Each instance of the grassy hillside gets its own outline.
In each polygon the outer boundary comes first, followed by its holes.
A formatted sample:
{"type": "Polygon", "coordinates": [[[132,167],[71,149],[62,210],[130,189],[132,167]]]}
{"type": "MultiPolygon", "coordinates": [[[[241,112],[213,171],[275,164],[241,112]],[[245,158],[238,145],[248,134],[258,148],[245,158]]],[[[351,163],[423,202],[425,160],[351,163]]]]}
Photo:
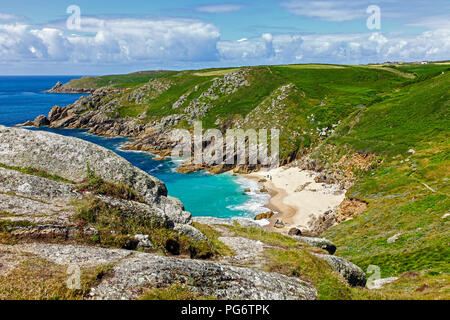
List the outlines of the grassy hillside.
{"type": "Polygon", "coordinates": [[[84,77],[80,79],[76,79],[72,80],[64,86],[74,89],[79,89],[83,88],[96,89],[103,87],[122,88],[126,88],[133,87],[144,84],[149,81],[166,75],[171,72],[165,71],[143,71],[124,75],[111,75],[96,77],[84,77]]]}
{"type": "MultiPolygon", "coordinates": [[[[205,128],[221,127],[225,124],[237,124],[244,128],[277,128],[281,130],[281,147],[283,159],[290,158],[305,147],[310,147],[323,138],[320,133],[325,130],[329,136],[333,127],[357,110],[368,107],[386,98],[389,93],[412,79],[383,68],[371,68],[354,66],[306,65],[291,65],[287,66],[266,66],[247,68],[219,69],[160,73],[142,76],[141,80],[148,76],[153,77],[154,82],[136,86],[116,95],[115,111],[109,114],[121,117],[139,117],[144,123],[172,115],[189,113],[195,103],[200,104],[205,110],[193,116],[201,119],[205,128]],[[242,72],[249,83],[235,88],[232,82],[214,86],[219,79],[242,72]],[[276,101],[284,89],[289,91],[282,101],[276,101]],[[181,102],[177,108],[172,107],[177,101],[181,102]]],[[[114,78],[106,77],[81,79],[83,88],[93,81],[96,86],[105,83],[113,87],[130,87],[130,74],[114,78]]],[[[191,124],[184,120],[177,126],[191,128],[191,124]]],[[[138,81],[133,77],[134,84],[138,81]]],[[[70,85],[76,84],[73,80],[70,85]]]]}
{"type": "MultiPolygon", "coordinates": [[[[393,92],[387,99],[358,114],[359,121],[351,127],[348,120],[327,143],[334,144],[336,153],[350,152],[375,153],[383,159],[383,163],[376,169],[362,174],[356,184],[350,191],[348,196],[368,201],[368,210],[361,215],[329,230],[325,235],[338,243],[339,253],[364,268],[371,264],[379,266],[383,277],[396,276],[413,272],[418,279],[413,283],[434,282],[428,278],[435,275],[448,283],[450,262],[450,217],[445,215],[450,209],[448,181],[449,177],[450,157],[449,132],[450,122],[450,72],[439,75],[407,86],[401,90],[393,92]],[[387,239],[397,234],[398,241],[388,243],[387,239]]],[[[435,293],[450,294],[449,287],[435,293]]],[[[425,75],[429,70],[415,69],[425,75]]]]}

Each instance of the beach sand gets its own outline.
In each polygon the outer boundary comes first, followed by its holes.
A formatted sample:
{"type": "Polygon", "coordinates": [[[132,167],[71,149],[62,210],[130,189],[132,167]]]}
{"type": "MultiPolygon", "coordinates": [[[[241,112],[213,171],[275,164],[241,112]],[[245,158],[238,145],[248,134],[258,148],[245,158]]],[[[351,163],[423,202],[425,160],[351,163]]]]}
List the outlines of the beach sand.
{"type": "Polygon", "coordinates": [[[278,213],[270,219],[270,225],[266,228],[282,232],[288,232],[290,228],[295,227],[310,230],[311,223],[328,211],[336,209],[342,202],[345,198],[346,190],[342,190],[338,185],[333,185],[315,182],[316,173],[312,171],[302,170],[298,168],[290,168],[281,167],[267,171],[259,171],[245,176],[258,181],[267,180],[264,182],[259,182],[271,193],[271,198],[270,203],[266,206],[268,209],[278,213]],[[285,228],[274,228],[273,225],[277,219],[283,221],[285,228]]]}

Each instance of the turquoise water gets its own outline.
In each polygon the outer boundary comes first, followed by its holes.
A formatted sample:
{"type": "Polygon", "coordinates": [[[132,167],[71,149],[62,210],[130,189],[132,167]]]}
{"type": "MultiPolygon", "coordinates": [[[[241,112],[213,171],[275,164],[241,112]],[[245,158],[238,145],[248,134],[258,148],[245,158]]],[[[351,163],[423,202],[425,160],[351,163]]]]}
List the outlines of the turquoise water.
{"type": "MultiPolygon", "coordinates": [[[[255,182],[228,174],[212,175],[202,172],[185,175],[174,171],[178,164],[176,161],[152,161],[153,156],[147,153],[120,150],[120,146],[128,140],[124,138],[106,138],[88,134],[84,130],[56,129],[40,129],[68,136],[72,136],[92,142],[112,150],[129,161],[134,165],[163,181],[166,185],[170,195],[178,198],[184,203],[186,210],[191,212],[194,216],[210,216],[223,218],[242,217],[253,218],[256,214],[264,211],[263,205],[268,201],[268,195],[260,194],[254,192],[259,188],[255,182]],[[253,191],[245,195],[245,188],[249,188],[253,191]]],[[[41,114],[47,114],[53,105],[59,105],[64,106],[74,102],[81,95],[59,94],[48,94],[41,92],[53,86],[57,81],[65,82],[75,77],[0,77],[0,124],[10,126],[30,120],[41,114]]]]}

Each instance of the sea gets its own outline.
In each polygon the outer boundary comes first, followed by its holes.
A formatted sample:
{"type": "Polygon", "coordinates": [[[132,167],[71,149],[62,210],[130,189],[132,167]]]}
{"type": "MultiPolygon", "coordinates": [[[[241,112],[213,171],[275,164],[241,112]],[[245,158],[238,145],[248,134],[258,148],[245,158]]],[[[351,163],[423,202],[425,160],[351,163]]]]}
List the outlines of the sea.
{"type": "MultiPolygon", "coordinates": [[[[73,129],[54,129],[45,127],[37,129],[28,128],[28,130],[44,130],[62,135],[76,137],[102,146],[115,152],[137,167],[158,178],[166,184],[169,195],[179,198],[193,216],[202,216],[224,218],[235,218],[239,217],[252,218],[258,214],[267,211],[264,206],[269,200],[269,195],[258,193],[259,186],[255,181],[228,173],[212,175],[207,172],[200,172],[189,174],[180,174],[175,171],[176,167],[181,164],[179,160],[167,160],[161,161],[151,160],[154,156],[145,152],[129,151],[121,150],[121,146],[129,140],[123,137],[107,138],[89,134],[85,130],[73,129]],[[250,188],[250,192],[244,191],[250,188]]],[[[42,114],[46,115],[54,105],[65,106],[74,102],[83,95],[77,94],[53,94],[43,92],[51,88],[57,81],[64,83],[81,76],[0,76],[0,125],[13,126],[33,119],[37,116],[42,114]]]]}

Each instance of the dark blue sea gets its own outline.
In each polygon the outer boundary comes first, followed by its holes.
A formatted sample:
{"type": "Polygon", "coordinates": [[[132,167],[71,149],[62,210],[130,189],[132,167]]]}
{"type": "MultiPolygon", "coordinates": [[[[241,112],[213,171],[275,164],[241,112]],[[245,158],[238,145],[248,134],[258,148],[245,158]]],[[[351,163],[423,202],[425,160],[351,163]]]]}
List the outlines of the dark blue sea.
{"type": "MultiPolygon", "coordinates": [[[[124,138],[105,138],[89,134],[82,130],[41,128],[40,130],[50,131],[62,135],[71,136],[86,140],[112,150],[129,161],[134,165],[163,181],[166,185],[170,195],[179,198],[184,203],[186,210],[191,212],[194,216],[209,216],[225,218],[240,217],[253,217],[257,214],[264,211],[263,204],[268,201],[267,196],[255,193],[258,187],[255,182],[229,174],[213,175],[203,172],[184,175],[174,171],[177,165],[177,161],[152,161],[152,155],[143,152],[123,151],[119,147],[128,140],[124,138]],[[246,188],[253,190],[250,194],[243,193],[246,188]]],[[[50,110],[54,105],[65,106],[74,102],[82,95],[76,94],[57,94],[43,93],[58,81],[64,83],[79,77],[75,76],[0,76],[0,125],[11,126],[30,120],[41,114],[47,115],[50,110]]]]}

